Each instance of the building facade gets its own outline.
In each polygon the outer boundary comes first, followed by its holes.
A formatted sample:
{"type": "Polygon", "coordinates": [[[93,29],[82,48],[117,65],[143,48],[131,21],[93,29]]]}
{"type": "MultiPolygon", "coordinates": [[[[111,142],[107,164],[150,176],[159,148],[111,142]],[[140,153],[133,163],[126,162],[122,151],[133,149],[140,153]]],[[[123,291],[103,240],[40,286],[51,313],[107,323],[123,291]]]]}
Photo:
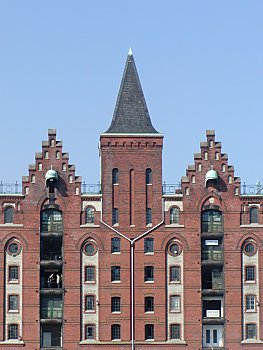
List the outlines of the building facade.
{"type": "Polygon", "coordinates": [[[100,137],[101,185],[83,185],[81,177],[75,175],[75,167],[69,163],[69,155],[63,151],[61,142],[56,139],[56,129],[48,129],[48,140],[42,143],[42,151],[35,154],[35,164],[29,165],[29,175],[22,178],[22,187],[0,183],[1,210],[0,215],[0,348],[51,349],[77,350],[166,349],[259,349],[263,349],[263,311],[261,306],[263,289],[263,198],[260,186],[245,188],[235,176],[233,166],[229,165],[227,154],[221,152],[221,143],[217,141],[213,130],[208,130],[199,152],[194,154],[194,164],[189,166],[179,185],[162,184],[162,159],[163,137],[152,125],[136,69],[133,54],[129,52],[111,125],[100,137]]]}

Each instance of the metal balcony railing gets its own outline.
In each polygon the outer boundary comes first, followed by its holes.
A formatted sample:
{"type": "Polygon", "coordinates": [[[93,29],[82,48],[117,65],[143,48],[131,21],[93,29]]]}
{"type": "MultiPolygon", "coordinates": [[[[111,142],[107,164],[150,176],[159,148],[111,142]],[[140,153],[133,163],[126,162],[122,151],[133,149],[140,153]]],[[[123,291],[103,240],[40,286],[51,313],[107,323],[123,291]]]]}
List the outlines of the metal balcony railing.
{"type": "Polygon", "coordinates": [[[223,250],[221,249],[214,250],[210,249],[212,250],[203,250],[202,253],[202,260],[205,261],[223,261],[223,250]]]}
{"type": "Polygon", "coordinates": [[[48,307],[41,307],[41,318],[44,319],[58,319],[62,318],[62,308],[48,307]]]}

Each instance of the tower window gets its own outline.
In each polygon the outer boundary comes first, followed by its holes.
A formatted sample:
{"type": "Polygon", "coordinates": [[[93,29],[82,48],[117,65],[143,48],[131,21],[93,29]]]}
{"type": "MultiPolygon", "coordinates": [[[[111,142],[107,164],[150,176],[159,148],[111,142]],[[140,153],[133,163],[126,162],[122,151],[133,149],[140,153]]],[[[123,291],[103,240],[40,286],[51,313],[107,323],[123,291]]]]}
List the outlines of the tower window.
{"type": "Polygon", "coordinates": [[[215,155],[215,160],[219,160],[220,154],[219,156],[219,152],[216,152],[215,155]]]}
{"type": "Polygon", "coordinates": [[[200,172],[202,171],[202,164],[200,163],[198,163],[197,167],[197,171],[200,172]]]}
{"type": "Polygon", "coordinates": [[[145,297],[145,312],[154,312],[154,297],[145,297]]]}
{"type": "Polygon", "coordinates": [[[120,253],[120,238],[116,237],[112,237],[114,238],[111,238],[111,253],[120,253]]]}
{"type": "Polygon", "coordinates": [[[94,208],[90,207],[87,207],[85,211],[85,222],[86,224],[91,223],[89,224],[94,224],[94,208]]]}
{"type": "Polygon", "coordinates": [[[246,282],[255,282],[255,266],[246,266],[245,275],[246,282]]]}
{"type": "Polygon", "coordinates": [[[231,184],[232,184],[233,180],[232,181],[232,176],[230,176],[232,175],[228,176],[228,183],[231,184]]]}
{"type": "Polygon", "coordinates": [[[152,170],[149,168],[147,168],[146,171],[146,183],[147,185],[152,184],[152,170]]]}
{"type": "Polygon", "coordinates": [[[62,166],[62,171],[66,171],[67,170],[67,166],[66,163],[63,163],[62,166]]]}
{"type": "Polygon", "coordinates": [[[145,254],[150,253],[154,253],[154,240],[155,239],[151,238],[148,237],[144,239],[144,252],[145,254]]]}
{"type": "Polygon", "coordinates": [[[42,163],[38,163],[38,170],[41,171],[42,169],[42,163]]]}
{"type": "Polygon", "coordinates": [[[117,168],[114,168],[112,171],[112,184],[118,184],[119,182],[119,172],[117,168]]]}
{"type": "Polygon", "coordinates": [[[35,175],[33,175],[35,174],[31,175],[31,183],[35,183],[35,175]]]}
{"type": "Polygon", "coordinates": [[[204,160],[208,160],[208,152],[205,151],[204,154],[204,160]]]}
{"type": "Polygon", "coordinates": [[[222,164],[221,169],[222,172],[225,172],[226,170],[226,165],[224,164],[222,164]]]}
{"type": "Polygon", "coordinates": [[[179,224],[179,209],[175,207],[174,207],[170,209],[170,224],[179,224]]]}
{"type": "Polygon", "coordinates": [[[146,225],[152,224],[152,210],[151,208],[147,208],[146,211],[146,225]]]}
{"type": "Polygon", "coordinates": [[[111,340],[121,340],[121,326],[118,324],[113,324],[111,327],[111,340]]]}
{"type": "Polygon", "coordinates": [[[49,152],[47,151],[44,152],[44,157],[45,159],[49,159],[49,152]]]}
{"type": "Polygon", "coordinates": [[[250,224],[254,223],[258,223],[258,208],[254,207],[253,206],[250,210],[250,224]]]}
{"type": "Polygon", "coordinates": [[[56,159],[60,159],[60,152],[58,151],[56,151],[56,159]]]}
{"type": "Polygon", "coordinates": [[[152,266],[145,266],[144,271],[144,282],[153,282],[154,280],[154,267],[152,266]]]}
{"type": "Polygon", "coordinates": [[[7,206],[9,207],[5,207],[4,212],[4,221],[5,225],[7,223],[13,223],[13,214],[14,210],[13,207],[7,206]]]}
{"type": "Polygon", "coordinates": [[[119,297],[112,297],[111,300],[111,312],[120,312],[121,310],[121,298],[119,297]]]}
{"type": "Polygon", "coordinates": [[[118,224],[119,220],[118,215],[119,217],[118,209],[116,208],[114,208],[112,212],[112,223],[113,225],[118,224]]]}
{"type": "Polygon", "coordinates": [[[154,325],[152,324],[146,324],[145,327],[145,340],[154,340],[154,325]]]}

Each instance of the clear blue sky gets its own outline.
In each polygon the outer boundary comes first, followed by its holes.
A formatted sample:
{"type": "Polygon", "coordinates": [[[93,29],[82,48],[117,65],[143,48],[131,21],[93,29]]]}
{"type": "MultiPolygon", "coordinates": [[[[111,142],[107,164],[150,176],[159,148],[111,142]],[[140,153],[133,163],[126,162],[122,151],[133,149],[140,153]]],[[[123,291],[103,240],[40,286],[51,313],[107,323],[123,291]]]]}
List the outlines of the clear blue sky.
{"type": "Polygon", "coordinates": [[[70,153],[70,162],[76,165],[77,172],[88,183],[96,183],[99,179],[98,139],[100,133],[104,132],[110,124],[128,49],[131,45],[152,121],[157,130],[165,134],[163,166],[163,179],[170,183],[178,182],[189,164],[193,164],[193,153],[199,151],[199,142],[205,140],[205,129],[216,129],[217,140],[222,142],[224,152],[229,154],[229,160],[235,167],[235,174],[248,183],[255,183],[257,179],[263,181],[263,19],[263,0],[224,0],[220,1],[188,0],[144,1],[140,0],[68,1],[1,0],[0,5],[0,125],[1,129],[0,148],[1,172],[0,179],[6,182],[21,181],[22,175],[27,175],[28,164],[34,162],[34,153],[41,150],[41,141],[47,139],[47,128],[57,128],[58,138],[64,140],[64,150],[70,153]]]}

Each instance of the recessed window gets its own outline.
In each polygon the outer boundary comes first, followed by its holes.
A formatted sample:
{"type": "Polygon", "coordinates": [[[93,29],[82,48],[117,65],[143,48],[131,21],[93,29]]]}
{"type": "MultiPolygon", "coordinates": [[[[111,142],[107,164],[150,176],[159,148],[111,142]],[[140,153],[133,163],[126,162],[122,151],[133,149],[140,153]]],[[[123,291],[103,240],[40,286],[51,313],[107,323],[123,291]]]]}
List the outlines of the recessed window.
{"type": "Polygon", "coordinates": [[[250,224],[257,223],[258,223],[258,208],[256,207],[251,207],[250,210],[250,224]]]}
{"type": "Polygon", "coordinates": [[[154,325],[152,324],[146,324],[145,327],[145,340],[154,340],[154,325]]]}
{"type": "Polygon", "coordinates": [[[234,193],[235,195],[239,195],[239,188],[237,187],[234,188],[234,193]]]}
{"type": "Polygon", "coordinates": [[[62,166],[62,171],[66,171],[67,170],[67,166],[66,163],[63,163],[62,166]]]}
{"type": "Polygon", "coordinates": [[[14,339],[18,339],[19,336],[18,331],[18,325],[16,324],[9,324],[8,327],[8,338],[9,340],[14,339]]]}
{"type": "Polygon", "coordinates": [[[257,338],[256,333],[256,324],[246,324],[246,339],[255,339],[257,338]]]}
{"type": "Polygon", "coordinates": [[[194,174],[191,178],[191,181],[193,184],[196,183],[196,179],[194,174]]]}
{"type": "Polygon", "coordinates": [[[9,311],[18,311],[18,295],[9,295],[8,298],[8,307],[9,311]]]}
{"type": "Polygon", "coordinates": [[[90,207],[87,207],[85,210],[85,223],[88,224],[94,224],[94,208],[90,207]]]}
{"type": "Polygon", "coordinates": [[[180,296],[176,295],[177,296],[170,296],[170,312],[180,312],[180,296]]]}
{"type": "Polygon", "coordinates": [[[60,159],[60,152],[58,151],[56,151],[56,159],[60,159]]]}
{"type": "Polygon", "coordinates": [[[172,324],[170,327],[170,339],[173,340],[179,339],[181,338],[180,335],[180,324],[172,324]]]}
{"type": "Polygon", "coordinates": [[[84,253],[89,256],[95,255],[97,251],[97,247],[93,242],[89,242],[85,244],[84,249],[84,253]]]}
{"type": "Polygon", "coordinates": [[[17,282],[18,280],[18,271],[19,267],[17,266],[9,266],[8,273],[8,278],[9,282],[17,282]]]}
{"type": "Polygon", "coordinates": [[[232,184],[233,180],[232,181],[232,176],[228,176],[228,183],[231,184],[232,184]]]}
{"type": "Polygon", "coordinates": [[[119,297],[112,297],[111,300],[111,312],[120,312],[121,310],[121,298],[119,297]]]}
{"type": "Polygon", "coordinates": [[[223,164],[221,166],[221,171],[224,172],[226,171],[226,166],[227,165],[223,164]]]}
{"type": "Polygon", "coordinates": [[[144,239],[144,252],[145,254],[150,253],[154,253],[154,239],[149,237],[148,237],[144,239]]]}
{"type": "Polygon", "coordinates": [[[38,170],[41,171],[42,169],[42,163],[38,163],[38,170]]]}
{"type": "Polygon", "coordinates": [[[202,232],[214,233],[218,232],[222,232],[223,228],[222,219],[222,212],[217,210],[207,210],[202,212],[202,232]]]}
{"type": "Polygon", "coordinates": [[[220,158],[219,152],[216,152],[215,155],[215,160],[219,160],[220,158]]]}
{"type": "Polygon", "coordinates": [[[114,238],[111,238],[111,253],[120,253],[121,249],[120,251],[120,238],[116,237],[112,237],[114,238]]]}
{"type": "Polygon", "coordinates": [[[152,224],[152,210],[151,208],[147,208],[146,211],[146,225],[152,224]]]}
{"type": "Polygon", "coordinates": [[[208,152],[204,152],[204,160],[208,160],[208,152]]]}
{"type": "Polygon", "coordinates": [[[255,266],[246,266],[245,271],[245,278],[246,282],[255,282],[255,266]]]}
{"type": "Polygon", "coordinates": [[[95,325],[87,324],[85,327],[85,339],[87,340],[91,340],[95,339],[95,325]]]}
{"type": "Polygon", "coordinates": [[[117,208],[114,208],[112,212],[112,223],[113,225],[118,224],[119,220],[119,212],[117,208]]]}
{"type": "Polygon", "coordinates": [[[154,267],[152,266],[145,266],[144,271],[144,282],[153,282],[154,280],[154,267]]]}
{"type": "Polygon", "coordinates": [[[50,142],[51,147],[54,147],[55,145],[55,140],[53,139],[51,139],[50,142]]]}
{"type": "Polygon", "coordinates": [[[73,176],[71,175],[69,175],[68,180],[69,183],[72,183],[73,181],[73,176]]]}
{"type": "Polygon", "coordinates": [[[152,170],[149,168],[147,168],[146,171],[146,183],[147,185],[152,184],[152,170]]]}
{"type": "Polygon", "coordinates": [[[170,269],[170,282],[180,282],[180,267],[178,266],[171,266],[170,269]]]}
{"type": "Polygon", "coordinates": [[[255,311],[255,302],[256,300],[254,295],[246,295],[246,311],[255,311]]]}
{"type": "Polygon", "coordinates": [[[5,207],[4,210],[4,222],[5,224],[9,223],[13,223],[13,218],[14,208],[9,206],[7,207],[5,207]]]}
{"type": "Polygon", "coordinates": [[[14,242],[14,241],[10,243],[9,244],[7,248],[8,253],[13,256],[16,256],[20,254],[21,248],[20,244],[18,242],[14,242]]]}
{"type": "Polygon", "coordinates": [[[179,209],[175,207],[174,207],[170,209],[170,224],[179,224],[179,209]]]}
{"type": "Polygon", "coordinates": [[[35,183],[35,175],[33,175],[35,174],[31,175],[31,183],[35,183]]]}
{"type": "Polygon", "coordinates": [[[75,190],[75,195],[79,195],[80,193],[79,187],[76,187],[75,190]]]}
{"type": "Polygon", "coordinates": [[[119,282],[121,278],[121,267],[119,266],[111,266],[111,282],[119,282]]]}
{"type": "Polygon", "coordinates": [[[47,151],[44,152],[44,157],[45,159],[49,159],[49,152],[47,151]]]}
{"type": "Polygon", "coordinates": [[[169,247],[169,253],[174,256],[177,256],[181,254],[181,248],[178,243],[171,243],[169,247]]]}
{"type": "Polygon", "coordinates": [[[200,172],[202,171],[202,164],[200,163],[198,163],[197,167],[197,171],[200,172]]]}
{"type": "Polygon", "coordinates": [[[154,297],[145,297],[145,312],[154,312],[154,297]]]}
{"type": "Polygon", "coordinates": [[[214,144],[213,140],[209,140],[209,146],[211,149],[214,145],[214,144]]]}
{"type": "Polygon", "coordinates": [[[186,187],[185,190],[185,195],[189,195],[190,194],[189,187],[186,187]]]}
{"type": "Polygon", "coordinates": [[[27,196],[29,193],[29,188],[27,185],[24,189],[24,192],[27,196]]]}
{"type": "Polygon", "coordinates": [[[85,281],[88,282],[95,282],[95,267],[93,266],[86,266],[85,269],[85,281]]]}
{"type": "Polygon", "coordinates": [[[112,171],[112,184],[118,184],[119,182],[119,172],[117,168],[114,168],[112,171]]]}
{"type": "Polygon", "coordinates": [[[85,310],[88,311],[95,311],[95,296],[93,295],[87,295],[85,298],[85,310]]]}
{"type": "Polygon", "coordinates": [[[111,340],[121,340],[121,326],[118,324],[115,324],[111,325],[111,340]]]}

